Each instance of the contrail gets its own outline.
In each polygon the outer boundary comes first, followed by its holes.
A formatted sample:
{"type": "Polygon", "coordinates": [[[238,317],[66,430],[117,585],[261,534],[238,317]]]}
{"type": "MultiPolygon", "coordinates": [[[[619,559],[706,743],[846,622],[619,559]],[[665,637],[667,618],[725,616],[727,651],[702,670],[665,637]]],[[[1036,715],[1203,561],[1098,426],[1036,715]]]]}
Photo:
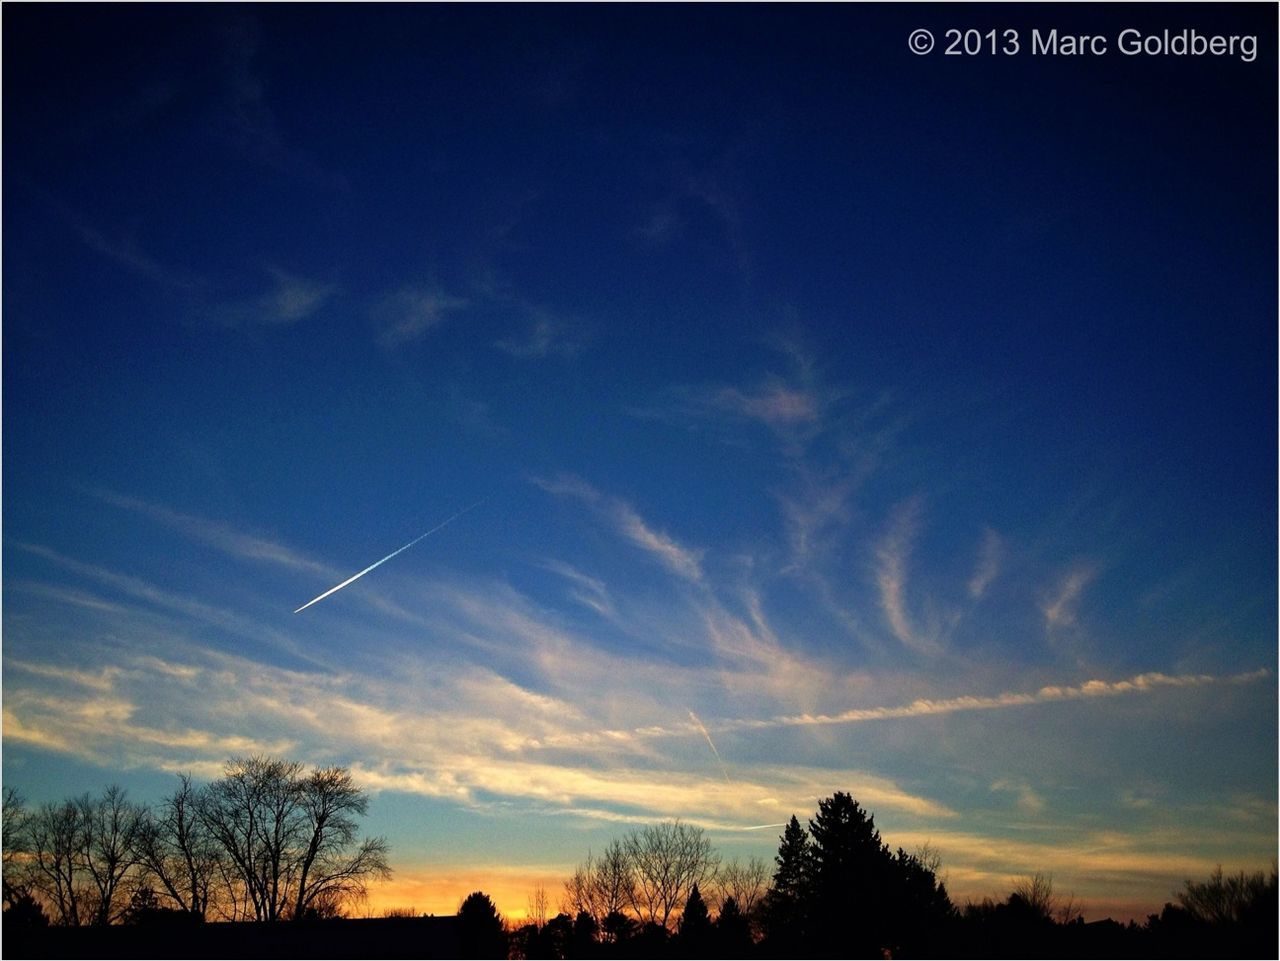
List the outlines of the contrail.
{"type": "Polygon", "coordinates": [[[293,612],[297,614],[314,604],[347,586],[432,534],[440,530],[456,519],[483,503],[488,498],[486,497],[459,511],[431,529],[394,551],[390,554],[316,597],[293,612]]]}
{"type": "Polygon", "coordinates": [[[691,719],[704,736],[720,767],[726,782],[732,784],[730,777],[718,751],[707,730],[699,718],[691,708],[688,712],[691,719]]]}

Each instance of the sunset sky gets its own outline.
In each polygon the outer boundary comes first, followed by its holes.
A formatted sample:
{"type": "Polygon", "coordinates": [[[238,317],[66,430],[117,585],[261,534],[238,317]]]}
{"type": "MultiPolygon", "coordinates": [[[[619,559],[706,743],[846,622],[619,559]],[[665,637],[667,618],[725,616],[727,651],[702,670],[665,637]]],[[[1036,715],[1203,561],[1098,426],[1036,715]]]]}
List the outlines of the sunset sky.
{"type": "Polygon", "coordinates": [[[185,770],[212,779],[229,756],[259,753],[349,767],[372,797],[366,831],[388,837],[395,877],[372,902],[446,914],[478,887],[514,916],[539,881],[553,896],[575,864],[629,828],[673,817],[705,828],[724,857],[774,856],[782,823],[840,789],[863,803],[892,847],[935,846],[954,899],[1002,897],[1020,875],[1044,871],[1092,917],[1157,912],[1187,877],[1271,866],[1277,847],[1276,35],[1274,7],[445,7],[7,6],[3,29],[3,778],[37,803],[121,783],[135,800],[158,800],[185,770]],[[1257,58],[944,56],[949,27],[1109,33],[1126,28],[1260,35],[1257,58]],[[301,605],[451,517],[450,524],[298,615],[301,605]],[[923,26],[940,47],[917,57],[906,37],[923,26]]]}

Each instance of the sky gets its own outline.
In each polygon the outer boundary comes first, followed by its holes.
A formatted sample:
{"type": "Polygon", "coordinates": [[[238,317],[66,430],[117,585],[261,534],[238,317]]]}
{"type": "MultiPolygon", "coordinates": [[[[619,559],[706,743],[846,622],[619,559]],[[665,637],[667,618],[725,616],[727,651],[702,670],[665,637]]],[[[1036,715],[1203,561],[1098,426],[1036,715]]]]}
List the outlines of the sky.
{"type": "Polygon", "coordinates": [[[477,887],[515,918],[540,882],[554,902],[574,865],[633,827],[675,817],[706,830],[723,857],[772,859],[783,823],[839,789],[864,804],[891,847],[934,846],[954,900],[1004,897],[1020,877],[1042,871],[1092,917],[1142,918],[1209,871],[1270,868],[1277,850],[1276,20],[1272,6],[1088,6],[98,6],[9,5],[3,28],[3,780],[38,804],[119,783],[137,800],[159,800],[185,771],[212,780],[228,758],[257,753],[349,767],[372,800],[364,829],[388,837],[395,875],[370,904],[449,914],[477,887]],[[1121,54],[1122,29],[1159,39],[1165,30],[1258,37],[1256,57],[1121,54]],[[1018,54],[946,55],[946,30],[1017,31],[1018,54]],[[1101,56],[1032,54],[1032,30],[1107,37],[1101,56]],[[303,611],[297,608],[440,524],[417,544],[303,611]],[[907,47],[920,27],[937,36],[928,55],[907,47]]]}

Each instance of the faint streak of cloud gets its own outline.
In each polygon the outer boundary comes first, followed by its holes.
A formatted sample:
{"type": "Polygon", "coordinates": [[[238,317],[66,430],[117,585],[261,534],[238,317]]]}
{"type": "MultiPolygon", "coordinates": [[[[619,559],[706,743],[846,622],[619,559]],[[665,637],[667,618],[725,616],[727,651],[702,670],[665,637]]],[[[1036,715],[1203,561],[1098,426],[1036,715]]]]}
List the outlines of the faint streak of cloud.
{"type": "Polygon", "coordinates": [[[733,729],[856,723],[866,721],[942,715],[960,712],[992,710],[1038,704],[1147,693],[1167,688],[1188,688],[1219,684],[1243,684],[1270,677],[1270,670],[1265,669],[1228,676],[1196,675],[1167,675],[1156,671],[1113,682],[1092,680],[1076,686],[1045,686],[1033,692],[1008,692],[992,696],[963,696],[938,700],[920,699],[905,705],[851,710],[832,715],[805,715],[781,717],[757,721],[743,720],[728,722],[721,729],[733,729]]]}
{"type": "Polygon", "coordinates": [[[894,512],[889,527],[876,552],[877,563],[876,578],[882,612],[894,635],[904,646],[918,653],[935,654],[941,650],[935,638],[922,635],[915,629],[907,612],[906,599],[908,568],[913,542],[918,533],[920,506],[918,497],[899,506],[894,512]]]}
{"type": "MultiPolygon", "coordinates": [[[[710,728],[718,733],[775,728],[838,725],[945,715],[963,712],[999,710],[1033,705],[1151,693],[1164,689],[1187,689],[1219,684],[1234,685],[1248,684],[1271,677],[1271,670],[1264,668],[1255,671],[1225,676],[1201,675],[1168,675],[1158,672],[1145,673],[1120,681],[1091,680],[1075,686],[1048,685],[1031,692],[1007,692],[990,696],[966,695],[942,699],[920,699],[901,705],[854,709],[834,714],[781,715],[758,719],[741,718],[713,721],[710,728]]],[[[627,730],[610,730],[568,735],[564,743],[588,743],[598,740],[623,740],[689,736],[690,725],[670,726],[659,725],[627,730]]]]}
{"type": "Polygon", "coordinates": [[[1085,587],[1092,581],[1097,571],[1090,565],[1083,565],[1075,568],[1064,578],[1053,595],[1041,607],[1047,629],[1073,626],[1076,622],[1076,605],[1085,587]]]}
{"type": "Polygon", "coordinates": [[[265,539],[235,531],[223,524],[103,489],[94,488],[87,491],[97,498],[113,506],[139,513],[228,555],[242,559],[271,564],[288,569],[318,574],[328,577],[337,577],[341,575],[337,569],[301,555],[291,548],[265,539]]]}
{"type": "Polygon", "coordinates": [[[287,327],[302,321],[318,312],[338,290],[335,285],[305,278],[269,265],[264,271],[270,278],[270,284],[262,293],[214,304],[203,309],[207,322],[228,328],[243,330],[266,327],[287,327]]]}
{"type": "Polygon", "coordinates": [[[1003,542],[998,533],[990,528],[986,528],[979,550],[977,564],[968,585],[969,594],[975,600],[980,600],[985,594],[987,589],[999,574],[1004,552],[1003,542]]]}
{"type": "Polygon", "coordinates": [[[547,492],[557,496],[568,496],[580,500],[611,521],[617,531],[636,546],[655,557],[673,572],[694,583],[700,583],[703,577],[701,565],[702,552],[684,547],[664,532],[654,530],[626,501],[603,494],[579,478],[563,474],[551,479],[532,478],[533,483],[547,492]]]}
{"type": "Polygon", "coordinates": [[[1025,813],[1031,815],[1041,814],[1045,810],[1046,804],[1045,799],[1039,794],[1027,783],[1008,779],[999,779],[991,784],[990,790],[994,792],[1003,792],[1015,794],[1018,808],[1025,813]]]}
{"type": "Polygon", "coordinates": [[[382,326],[379,341],[383,347],[392,348],[421,339],[428,331],[443,323],[449,315],[469,306],[469,301],[463,298],[451,296],[438,289],[415,287],[405,287],[384,298],[374,310],[375,317],[382,326]]]}
{"type": "Polygon", "coordinates": [[[569,330],[564,323],[553,318],[544,311],[537,311],[531,326],[520,334],[501,339],[494,343],[497,348],[514,357],[522,359],[542,359],[552,356],[568,358],[576,355],[581,350],[581,344],[570,336],[569,330]]]}
{"type": "Polygon", "coordinates": [[[613,617],[616,612],[608,591],[603,581],[585,574],[568,564],[559,560],[551,559],[543,562],[540,566],[574,584],[579,589],[571,591],[569,596],[579,603],[606,617],[613,617]]]}
{"type": "Polygon", "coordinates": [[[72,219],[72,225],[83,242],[97,253],[135,274],[162,286],[190,291],[203,286],[203,281],[193,274],[161,263],[139,247],[133,240],[121,237],[109,238],[99,230],[72,219]]]}
{"type": "Polygon", "coordinates": [[[287,324],[306,318],[317,310],[329,299],[336,289],[334,285],[321,283],[305,279],[276,268],[269,268],[268,271],[275,280],[275,289],[263,298],[264,314],[276,323],[287,324]]]}
{"type": "Polygon", "coordinates": [[[757,420],[771,427],[779,428],[816,422],[820,414],[819,402],[812,393],[788,387],[780,382],[770,382],[754,393],[745,393],[735,388],[723,388],[715,392],[710,399],[712,405],[722,410],[750,419],[757,420]]]}
{"type": "Polygon", "coordinates": [[[162,590],[142,580],[78,561],[41,545],[14,542],[15,547],[42,558],[80,575],[98,581],[137,599],[167,610],[172,611],[252,640],[267,641],[297,658],[312,663],[318,663],[314,657],[301,649],[288,635],[255,622],[241,615],[162,590]]]}

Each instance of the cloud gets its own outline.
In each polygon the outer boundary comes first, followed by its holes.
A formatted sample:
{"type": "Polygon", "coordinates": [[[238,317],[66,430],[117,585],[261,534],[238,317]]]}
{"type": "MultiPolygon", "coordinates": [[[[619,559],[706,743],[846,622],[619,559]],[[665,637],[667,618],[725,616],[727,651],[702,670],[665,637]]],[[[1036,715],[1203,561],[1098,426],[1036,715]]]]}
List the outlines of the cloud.
{"type": "Polygon", "coordinates": [[[315,314],[330,300],[337,290],[335,285],[301,277],[275,267],[266,267],[265,272],[270,278],[270,284],[260,293],[203,307],[203,314],[210,323],[233,329],[248,329],[266,327],[286,327],[300,322],[315,314]]]}
{"type": "Polygon", "coordinates": [[[986,528],[980,547],[976,567],[968,585],[969,595],[976,600],[980,600],[985,594],[987,589],[999,574],[1004,552],[1003,542],[998,533],[990,528],[986,528]]]}
{"type": "Polygon", "coordinates": [[[270,644],[304,661],[314,663],[316,658],[301,649],[287,634],[261,624],[241,614],[160,589],[140,579],[77,561],[41,545],[13,542],[14,546],[34,556],[40,557],[74,573],[110,587],[147,604],[220,629],[236,636],[270,644]]]}
{"type": "Polygon", "coordinates": [[[893,512],[888,529],[876,552],[877,565],[876,578],[882,612],[894,635],[904,646],[918,653],[936,654],[941,650],[936,638],[920,634],[912,624],[906,606],[908,567],[912,546],[919,527],[920,502],[917,497],[902,504],[893,512]]]}
{"type": "Polygon", "coordinates": [[[223,88],[218,118],[233,145],[255,161],[290,177],[330,190],[345,190],[348,186],[345,177],[321,166],[309,152],[296,148],[287,142],[267,95],[267,85],[255,63],[262,41],[262,29],[257,18],[243,13],[222,24],[224,56],[222,82],[223,88]]]}
{"type": "Polygon", "coordinates": [[[626,502],[603,494],[579,478],[563,474],[551,479],[531,478],[534,484],[553,495],[570,497],[580,500],[611,522],[617,532],[633,544],[657,559],[672,572],[693,583],[700,583],[703,578],[701,563],[703,552],[686,548],[665,533],[655,530],[626,502]]]}
{"type": "Polygon", "coordinates": [[[709,397],[710,404],[719,409],[745,418],[757,420],[773,428],[781,428],[799,424],[810,424],[818,420],[820,413],[820,402],[811,392],[791,388],[775,381],[767,384],[751,393],[746,393],[735,388],[722,388],[709,397]]]}
{"type": "Polygon", "coordinates": [[[465,299],[451,296],[439,290],[417,287],[405,287],[388,296],[375,308],[374,313],[382,327],[378,341],[386,348],[396,347],[419,339],[430,330],[444,322],[448,315],[466,308],[470,303],[465,299]]]}
{"type": "Polygon", "coordinates": [[[494,343],[497,348],[514,357],[522,359],[542,359],[552,356],[567,358],[575,356],[581,349],[581,344],[572,337],[566,324],[550,316],[547,312],[538,310],[532,323],[521,335],[504,338],[494,343]]]}
{"type": "Polygon", "coordinates": [[[1045,686],[1033,692],[1007,692],[991,696],[968,695],[937,700],[920,699],[904,705],[849,710],[833,715],[799,715],[755,721],[743,720],[728,723],[722,727],[712,725],[712,730],[857,723],[868,721],[942,715],[965,711],[985,711],[1047,703],[1148,693],[1167,688],[1190,688],[1216,684],[1244,684],[1271,677],[1271,671],[1264,669],[1227,676],[1197,675],[1168,675],[1158,672],[1140,674],[1128,679],[1112,682],[1094,679],[1075,686],[1045,686]]]}
{"type": "Polygon", "coordinates": [[[570,565],[561,561],[553,559],[542,562],[540,566],[558,575],[577,587],[568,595],[577,602],[606,617],[613,617],[616,613],[614,606],[604,582],[597,578],[588,576],[570,565]]]}
{"type": "Polygon", "coordinates": [[[992,792],[1007,792],[1015,794],[1018,808],[1023,812],[1030,815],[1042,814],[1046,806],[1046,800],[1040,795],[1027,783],[1003,779],[993,782],[990,788],[992,792]]]}
{"type": "Polygon", "coordinates": [[[95,228],[71,218],[74,229],[84,243],[100,255],[135,274],[162,286],[184,291],[193,291],[203,286],[205,281],[190,272],[161,263],[145,251],[133,239],[122,237],[110,238],[95,228]]]}
{"type": "Polygon", "coordinates": [[[93,496],[113,506],[142,514],[191,538],[236,558],[275,565],[283,568],[335,578],[341,575],[338,570],[302,555],[291,548],[256,536],[238,532],[221,523],[187,514],[104,489],[95,488],[87,491],[93,496]]]}
{"type": "Polygon", "coordinates": [[[293,323],[309,316],[317,310],[329,299],[336,289],[334,285],[321,283],[305,279],[276,268],[268,268],[275,282],[275,289],[265,296],[263,302],[265,316],[281,324],[293,323]]]}
{"type": "Polygon", "coordinates": [[[1096,570],[1090,565],[1081,565],[1069,572],[1059,585],[1057,589],[1041,607],[1047,629],[1051,629],[1074,626],[1076,622],[1076,605],[1084,589],[1095,578],[1096,570]]]}

